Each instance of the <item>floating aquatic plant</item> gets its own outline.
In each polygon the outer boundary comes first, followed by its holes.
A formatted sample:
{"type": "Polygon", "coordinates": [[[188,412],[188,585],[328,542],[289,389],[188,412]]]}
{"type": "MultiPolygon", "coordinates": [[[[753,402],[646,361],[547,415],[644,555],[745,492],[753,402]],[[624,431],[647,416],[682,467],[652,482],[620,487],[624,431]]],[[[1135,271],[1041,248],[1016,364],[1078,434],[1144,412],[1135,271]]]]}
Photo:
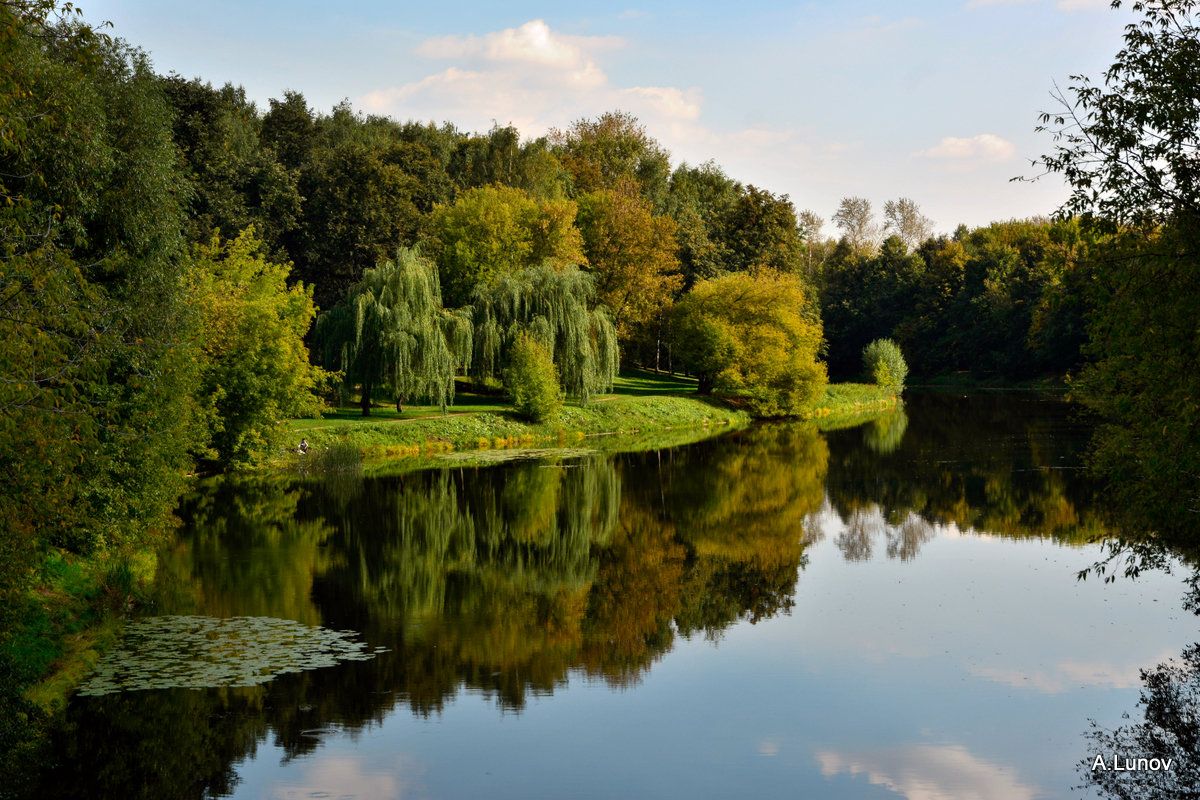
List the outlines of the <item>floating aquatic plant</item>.
{"type": "Polygon", "coordinates": [[[282,674],[333,666],[344,661],[357,661],[373,659],[382,648],[370,652],[353,631],[335,631],[288,620],[265,617],[158,616],[128,624],[119,646],[105,656],[90,679],[80,688],[79,695],[92,696],[145,689],[243,687],[262,684],[282,674]]]}

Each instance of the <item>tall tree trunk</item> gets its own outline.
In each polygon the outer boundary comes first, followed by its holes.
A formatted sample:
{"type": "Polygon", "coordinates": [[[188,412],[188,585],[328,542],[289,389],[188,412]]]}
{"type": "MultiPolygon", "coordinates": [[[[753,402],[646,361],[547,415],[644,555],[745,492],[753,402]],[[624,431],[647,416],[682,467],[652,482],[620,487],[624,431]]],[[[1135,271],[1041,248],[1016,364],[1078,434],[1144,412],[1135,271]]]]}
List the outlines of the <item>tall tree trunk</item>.
{"type": "Polygon", "coordinates": [[[398,414],[403,414],[402,402],[403,396],[397,393],[396,400],[396,410],[398,414]]]}
{"type": "Polygon", "coordinates": [[[362,386],[361,406],[362,416],[366,417],[370,415],[372,382],[368,379],[364,379],[362,386]]]}

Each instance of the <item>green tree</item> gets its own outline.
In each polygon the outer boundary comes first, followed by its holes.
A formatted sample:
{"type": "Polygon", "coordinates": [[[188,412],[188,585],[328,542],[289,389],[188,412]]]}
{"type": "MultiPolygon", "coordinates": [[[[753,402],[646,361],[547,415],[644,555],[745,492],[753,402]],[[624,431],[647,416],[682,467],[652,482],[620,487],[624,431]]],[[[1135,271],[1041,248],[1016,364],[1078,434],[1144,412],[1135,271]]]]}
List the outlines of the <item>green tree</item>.
{"type": "Polygon", "coordinates": [[[631,184],[637,187],[637,191],[659,214],[664,210],[670,173],[669,153],[650,135],[634,116],[625,112],[613,111],[603,114],[594,120],[584,118],[576,121],[566,131],[556,129],[550,132],[549,140],[556,156],[570,174],[575,196],[603,189],[624,191],[631,184]]]}
{"type": "Polygon", "coordinates": [[[1086,221],[1116,235],[1095,257],[1088,353],[1093,359],[1076,384],[1080,394],[1108,420],[1097,442],[1096,466],[1111,479],[1118,501],[1165,532],[1178,531],[1194,541],[1194,523],[1200,508],[1200,363],[1200,199],[1200,86],[1194,78],[1200,68],[1200,31],[1195,0],[1166,0],[1130,4],[1142,18],[1125,28],[1124,44],[1100,85],[1083,76],[1073,76],[1069,94],[1058,96],[1063,109],[1043,115],[1040,129],[1053,131],[1056,148],[1037,162],[1047,170],[1064,175],[1073,190],[1062,211],[1081,214],[1086,221]]]}
{"type": "Polygon", "coordinates": [[[808,302],[798,277],[771,272],[759,273],[735,273],[699,283],[677,304],[675,318],[676,352],[687,368],[698,376],[700,393],[716,391],[745,398],[752,411],[761,416],[796,415],[821,396],[827,381],[825,366],[816,360],[821,343],[821,327],[804,312],[808,302]]]}
{"type": "Polygon", "coordinates": [[[298,171],[310,158],[315,138],[315,123],[313,114],[301,93],[287,90],[282,100],[273,99],[269,101],[270,110],[263,118],[261,130],[262,141],[274,149],[280,163],[293,172],[298,171]]]}
{"type": "Polygon", "coordinates": [[[190,224],[189,238],[200,244],[208,243],[214,233],[231,240],[251,224],[270,252],[279,254],[286,235],[298,226],[301,212],[301,198],[293,175],[277,160],[275,152],[262,144],[260,134],[261,121],[253,103],[247,100],[243,89],[228,84],[219,90],[198,79],[188,81],[174,75],[161,79],[163,90],[174,109],[173,134],[186,162],[191,180],[187,212],[190,224]]]}
{"type": "Polygon", "coordinates": [[[744,189],[729,209],[724,222],[726,247],[729,256],[726,269],[732,271],[745,271],[755,268],[765,268],[789,274],[805,275],[802,233],[798,224],[794,207],[787,195],[776,195],[751,185],[744,189]]]}
{"type": "Polygon", "coordinates": [[[594,393],[611,387],[619,366],[619,354],[616,331],[605,308],[595,305],[595,291],[591,276],[574,267],[555,268],[547,263],[502,276],[495,283],[478,288],[473,308],[475,353],[472,373],[477,381],[502,374],[511,361],[513,344],[528,330],[551,352],[564,393],[577,397],[585,404],[594,393]]]}
{"type": "Polygon", "coordinates": [[[348,385],[360,384],[362,416],[369,416],[373,391],[383,384],[390,386],[400,412],[404,398],[425,397],[445,408],[454,397],[454,375],[457,369],[470,366],[471,326],[467,316],[443,310],[436,266],[413,249],[400,247],[395,257],[368,271],[337,306],[319,316],[315,336],[324,354],[324,363],[328,368],[339,367],[348,385]]]}
{"type": "Polygon", "coordinates": [[[315,139],[310,158],[301,166],[296,183],[304,199],[302,222],[287,240],[287,249],[295,265],[296,277],[314,287],[314,298],[319,308],[330,309],[363,275],[364,271],[392,256],[397,247],[415,245],[422,211],[418,204],[424,187],[405,163],[410,150],[384,130],[374,127],[344,104],[315,121],[315,139]]]}
{"type": "Polygon", "coordinates": [[[83,24],[59,19],[52,2],[0,7],[0,31],[6,69],[0,83],[0,115],[5,133],[0,149],[0,180],[6,200],[0,210],[0,281],[5,324],[0,405],[7,442],[2,494],[13,500],[2,515],[37,544],[51,543],[80,552],[121,553],[153,539],[167,527],[193,433],[189,386],[195,371],[191,349],[183,345],[195,320],[186,304],[182,201],[178,154],[171,140],[170,109],[143,54],[119,42],[98,37],[83,24]]]}
{"type": "Polygon", "coordinates": [[[555,418],[562,404],[558,378],[550,351],[527,331],[518,336],[514,343],[504,381],[517,413],[535,422],[545,422],[555,418]]]}
{"type": "Polygon", "coordinates": [[[290,265],[273,264],[266,259],[251,227],[231,242],[222,244],[215,235],[210,245],[196,247],[192,280],[195,303],[201,315],[200,342],[202,361],[197,396],[209,419],[211,455],[226,464],[249,463],[263,456],[279,443],[280,420],[317,414],[322,404],[316,393],[325,379],[323,371],[310,365],[303,339],[316,316],[310,289],[300,284],[287,287],[290,265]]]}
{"type": "MultiPolygon", "coordinates": [[[[1062,210],[1118,223],[1159,225],[1183,214],[1200,216],[1200,178],[1198,144],[1200,137],[1200,89],[1192,77],[1200,67],[1200,28],[1196,27],[1196,0],[1136,0],[1128,5],[1143,18],[1125,28],[1125,45],[1098,85],[1085,75],[1074,75],[1067,93],[1055,93],[1062,109],[1042,114],[1039,130],[1053,133],[1056,150],[1034,162],[1067,178],[1073,191],[1062,210]]],[[[1122,0],[1112,0],[1113,9],[1121,8],[1122,0]]]]}
{"type": "Polygon", "coordinates": [[[550,150],[548,140],[544,138],[521,143],[519,131],[511,125],[502,127],[496,124],[486,135],[461,136],[447,170],[461,188],[476,188],[495,184],[522,189],[531,197],[540,200],[565,197],[570,181],[570,175],[550,150]]]}
{"type": "Polygon", "coordinates": [[[726,175],[717,164],[710,161],[695,167],[683,163],[672,173],[666,211],[676,223],[676,238],[678,246],[678,256],[685,289],[690,288],[697,280],[715,277],[727,271],[730,257],[725,230],[725,221],[743,191],[742,185],[726,175]]]}
{"type": "Polygon", "coordinates": [[[897,394],[903,390],[908,368],[898,345],[890,339],[885,338],[873,341],[864,348],[862,355],[865,376],[881,388],[897,394]]]}
{"type": "Polygon", "coordinates": [[[436,207],[428,221],[430,247],[437,261],[449,308],[469,305],[476,288],[489,286],[499,277],[545,261],[555,266],[584,263],[583,242],[575,223],[576,210],[574,202],[563,199],[535,201],[520,189],[503,186],[486,186],[461,192],[453,204],[436,207]]]}
{"type": "Polygon", "coordinates": [[[889,236],[872,257],[853,250],[846,241],[840,243],[825,265],[822,277],[823,316],[829,343],[829,367],[836,376],[849,376],[858,372],[863,347],[874,339],[890,336],[912,310],[925,263],[919,255],[909,253],[900,237],[889,236]]]}

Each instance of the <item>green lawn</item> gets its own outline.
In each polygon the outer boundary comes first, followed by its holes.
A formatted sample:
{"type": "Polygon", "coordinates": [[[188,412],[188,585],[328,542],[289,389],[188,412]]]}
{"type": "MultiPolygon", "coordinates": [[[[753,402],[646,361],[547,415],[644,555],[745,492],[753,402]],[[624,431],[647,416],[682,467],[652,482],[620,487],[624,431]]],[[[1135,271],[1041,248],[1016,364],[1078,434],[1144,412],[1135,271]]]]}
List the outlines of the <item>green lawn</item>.
{"type": "MultiPolygon", "coordinates": [[[[321,417],[290,420],[287,429],[297,434],[359,422],[370,423],[391,422],[441,417],[442,411],[439,406],[421,405],[405,405],[403,414],[397,414],[394,403],[374,402],[369,417],[363,417],[356,398],[351,398],[354,402],[337,409],[325,412],[321,417]]],[[[614,383],[613,392],[600,395],[597,400],[621,396],[668,396],[695,393],[697,380],[678,376],[670,376],[665,373],[656,374],[651,371],[629,370],[620,374],[614,383]]],[[[498,394],[480,394],[469,391],[465,379],[458,379],[454,403],[446,409],[448,415],[476,414],[483,412],[502,412],[511,408],[507,398],[498,394]]],[[[579,404],[573,401],[568,401],[567,406],[579,404]]]]}
{"type": "MultiPolygon", "coordinates": [[[[403,414],[398,416],[393,405],[375,404],[369,417],[363,417],[358,405],[348,405],[315,418],[292,420],[288,425],[288,437],[296,441],[305,437],[317,451],[339,442],[354,445],[380,456],[414,455],[423,452],[564,445],[590,435],[611,433],[659,435],[662,431],[744,425],[750,421],[749,415],[720,400],[696,395],[696,380],[639,370],[621,372],[611,393],[595,397],[585,409],[576,401],[567,401],[554,423],[535,424],[518,418],[503,395],[470,393],[466,381],[460,381],[455,403],[444,416],[437,406],[406,406],[403,414]]],[[[860,424],[874,415],[896,408],[896,398],[869,384],[833,384],[808,416],[821,430],[860,424]]]]}
{"type": "Polygon", "coordinates": [[[695,393],[698,385],[696,379],[683,377],[682,375],[671,376],[666,373],[657,373],[641,370],[629,370],[621,373],[615,381],[613,391],[613,395],[673,395],[689,393],[695,393]]]}

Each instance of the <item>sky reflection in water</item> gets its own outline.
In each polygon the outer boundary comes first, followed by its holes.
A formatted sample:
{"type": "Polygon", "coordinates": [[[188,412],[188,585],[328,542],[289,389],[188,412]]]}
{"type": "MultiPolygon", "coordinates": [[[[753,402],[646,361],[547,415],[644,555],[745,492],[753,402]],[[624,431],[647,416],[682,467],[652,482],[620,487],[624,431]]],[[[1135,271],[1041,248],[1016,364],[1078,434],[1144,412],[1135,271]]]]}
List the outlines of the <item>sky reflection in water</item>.
{"type": "Polygon", "coordinates": [[[847,563],[829,539],[815,546],[797,588],[792,615],[731,627],[716,644],[699,637],[681,642],[630,691],[572,678],[570,687],[532,701],[520,714],[506,713],[475,693],[458,697],[439,715],[425,720],[398,709],[359,735],[335,737],[298,763],[280,764],[280,751],[264,751],[242,768],[238,797],[304,797],[316,790],[361,797],[725,797],[744,796],[905,797],[911,800],[1008,800],[1072,796],[1076,762],[1088,754],[1081,734],[1090,716],[1112,723],[1136,702],[1137,670],[1173,656],[1195,627],[1186,614],[1157,612],[1178,606],[1179,582],[1160,575],[1146,576],[1134,586],[1075,582],[1074,571],[1094,560],[1096,551],[1065,548],[1049,542],[981,539],[945,531],[909,564],[876,555],[869,563],[847,563]]]}

